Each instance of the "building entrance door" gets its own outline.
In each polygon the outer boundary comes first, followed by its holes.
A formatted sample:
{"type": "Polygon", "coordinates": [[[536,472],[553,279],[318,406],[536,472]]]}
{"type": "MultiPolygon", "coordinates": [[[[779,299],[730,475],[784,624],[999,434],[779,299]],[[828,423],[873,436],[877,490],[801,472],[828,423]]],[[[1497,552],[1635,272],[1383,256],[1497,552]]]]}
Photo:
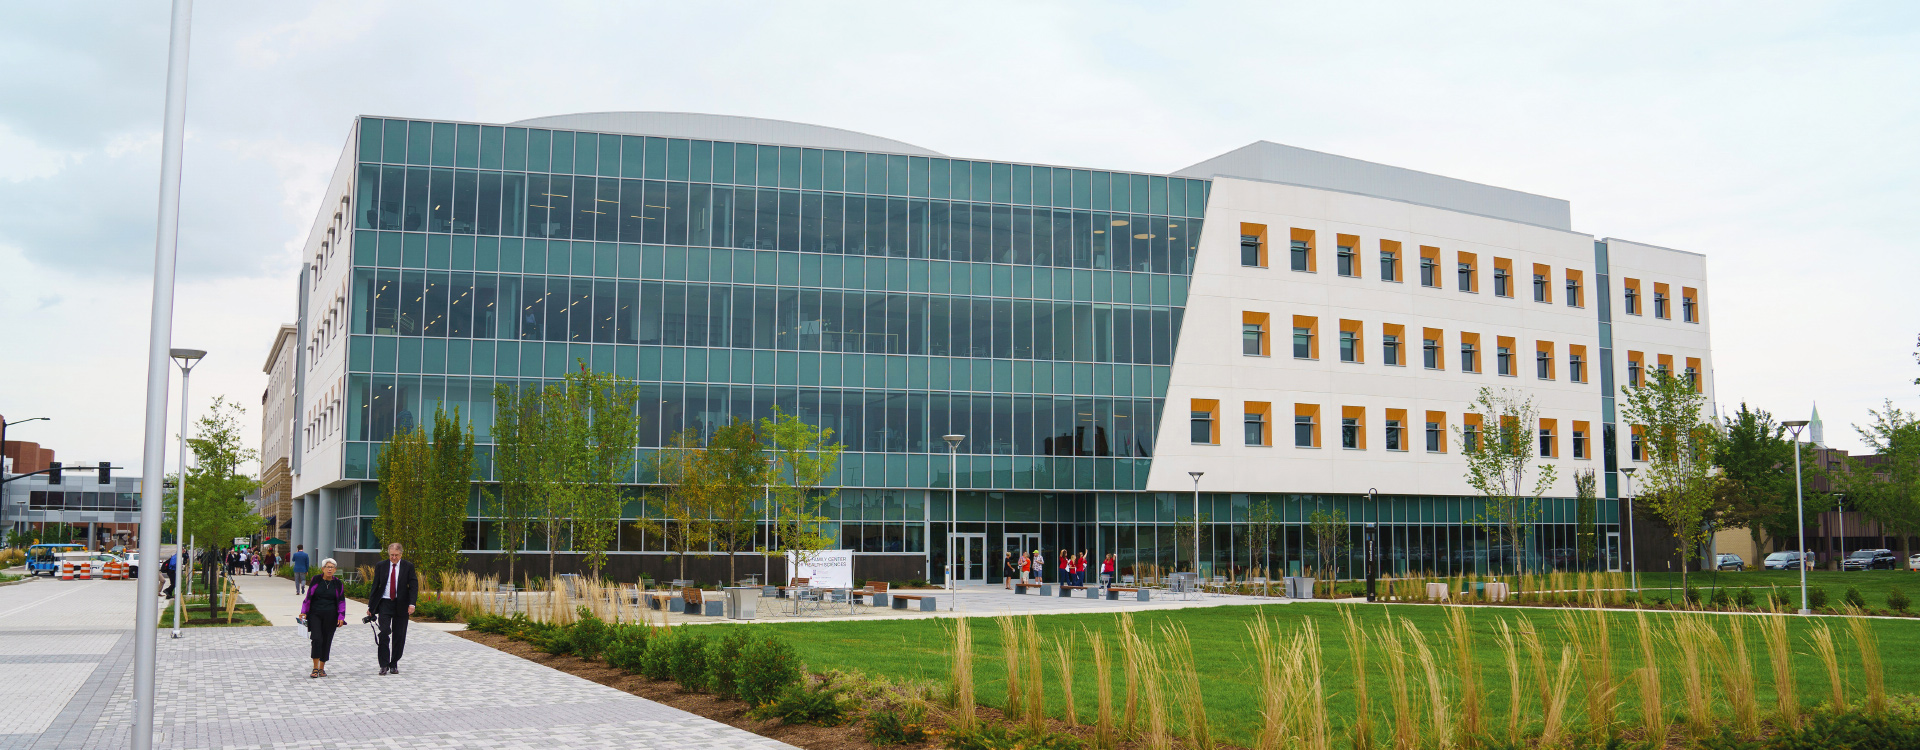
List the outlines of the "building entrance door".
{"type": "MultiPolygon", "coordinates": [[[[1005,533],[1005,539],[1004,550],[1012,554],[1016,561],[1016,572],[1018,565],[1017,560],[1021,554],[1028,554],[1041,549],[1040,535],[1036,533],[1005,533]]],[[[1032,576],[1034,580],[1042,580],[1046,567],[1044,563],[1045,557],[1043,552],[1042,562],[1032,576]]]]}
{"type": "Polygon", "coordinates": [[[1620,535],[1618,531],[1606,533],[1604,544],[1603,558],[1609,572],[1621,572],[1620,535]]]}
{"type": "Polygon", "coordinates": [[[986,581],[989,574],[989,566],[997,563],[988,559],[989,548],[984,533],[966,534],[955,534],[955,562],[957,566],[956,577],[957,581],[963,583],[981,583],[986,581]]]}

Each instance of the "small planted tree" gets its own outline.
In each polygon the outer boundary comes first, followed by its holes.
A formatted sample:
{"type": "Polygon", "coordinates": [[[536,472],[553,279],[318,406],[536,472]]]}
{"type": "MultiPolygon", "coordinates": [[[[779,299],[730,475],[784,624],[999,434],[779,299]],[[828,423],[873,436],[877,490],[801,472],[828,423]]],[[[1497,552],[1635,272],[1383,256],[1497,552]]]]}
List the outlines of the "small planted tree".
{"type": "Polygon", "coordinates": [[[728,557],[728,582],[737,581],[736,554],[754,550],[760,515],[757,502],[769,477],[765,455],[754,424],[744,420],[736,419],[715,431],[702,457],[712,481],[710,531],[714,545],[728,557]]]}
{"type": "Polygon", "coordinates": [[[713,473],[700,446],[700,437],[697,428],[689,427],[673,434],[662,447],[646,458],[645,467],[656,483],[651,492],[655,513],[648,513],[648,518],[635,523],[647,533],[662,538],[666,550],[676,553],[680,578],[686,578],[686,561],[689,556],[703,557],[712,534],[712,510],[715,485],[713,473]]]}
{"type": "Polygon", "coordinates": [[[604,567],[607,550],[613,546],[624,501],[622,484],[632,479],[639,422],[637,407],[639,390],[632,381],[606,373],[591,371],[582,361],[577,371],[566,376],[557,404],[548,409],[558,424],[553,432],[564,438],[557,447],[561,486],[568,499],[562,504],[571,509],[574,549],[585,554],[584,561],[596,577],[604,567]]]}
{"type": "Polygon", "coordinates": [[[1524,397],[1511,390],[1483,388],[1467,410],[1482,417],[1482,424],[1476,428],[1464,425],[1456,428],[1456,439],[1467,466],[1465,478],[1470,486],[1480,494],[1484,505],[1473,521],[1496,543],[1508,544],[1513,573],[1524,570],[1525,552],[1532,529],[1540,518],[1540,497],[1552,486],[1558,474],[1552,464],[1532,465],[1535,457],[1538,414],[1530,397],[1524,397]],[[1536,474],[1529,485],[1529,470],[1536,474]]]}
{"type": "Polygon", "coordinates": [[[1712,464],[1717,434],[1702,418],[1703,397],[1690,380],[1676,377],[1658,370],[1645,386],[1626,385],[1622,387],[1625,402],[1624,417],[1629,423],[1642,428],[1647,462],[1639,502],[1675,532],[1682,561],[1682,586],[1684,590],[1689,565],[1700,556],[1700,550],[1712,533],[1711,516],[1720,498],[1718,480],[1712,464]]]}
{"type": "Polygon", "coordinates": [[[401,543],[422,575],[449,571],[458,567],[473,469],[474,437],[470,428],[463,430],[458,409],[449,414],[441,404],[436,406],[431,435],[423,427],[411,426],[395,433],[380,454],[375,467],[380,489],[378,500],[379,515],[374,522],[374,532],[382,544],[401,543]]]}
{"type": "Polygon", "coordinates": [[[1574,476],[1577,502],[1576,513],[1577,524],[1576,535],[1576,546],[1578,558],[1582,565],[1593,563],[1596,570],[1604,569],[1604,564],[1598,559],[1597,520],[1597,483],[1595,471],[1588,469],[1575,472],[1574,476]]]}
{"type": "Polygon", "coordinates": [[[537,385],[519,388],[499,383],[493,391],[496,413],[493,435],[495,444],[493,465],[496,483],[488,489],[488,507],[500,539],[501,553],[507,564],[507,581],[515,581],[515,566],[537,515],[545,461],[549,460],[544,453],[553,443],[542,434],[547,424],[541,413],[541,390],[537,385]]]}
{"type": "Polygon", "coordinates": [[[814,554],[837,543],[837,537],[820,511],[821,507],[838,492],[823,485],[835,469],[843,449],[842,443],[832,442],[833,430],[808,424],[776,407],[773,417],[761,420],[760,437],[775,459],[772,487],[774,524],[781,552],[791,553],[802,565],[810,562],[814,554]]]}
{"type": "MultiPolygon", "coordinates": [[[[261,527],[262,521],[245,497],[260,486],[255,479],[241,472],[241,465],[257,459],[257,452],[244,447],[248,440],[239,420],[245,409],[221,397],[217,397],[206,413],[196,421],[194,433],[186,441],[195,461],[187,470],[185,531],[190,538],[199,539],[213,554],[223,549],[229,540],[254,533],[261,527]]],[[[207,560],[209,608],[217,608],[220,588],[215,577],[225,567],[217,564],[217,555],[207,560]]],[[[175,492],[168,491],[163,501],[167,528],[175,528],[175,492]]]]}
{"type": "Polygon", "coordinates": [[[1343,510],[1337,508],[1330,511],[1316,509],[1309,516],[1309,527],[1315,540],[1316,558],[1319,564],[1320,578],[1327,581],[1329,593],[1333,590],[1334,583],[1339,577],[1338,565],[1330,565],[1329,561],[1336,560],[1340,550],[1349,544],[1349,521],[1343,510]]]}
{"type": "Polygon", "coordinates": [[[1274,574],[1272,563],[1272,551],[1283,530],[1279,515],[1271,502],[1265,498],[1251,505],[1247,517],[1247,531],[1252,552],[1254,556],[1250,563],[1264,570],[1263,578],[1268,581],[1266,593],[1270,593],[1270,582],[1274,574]]]}

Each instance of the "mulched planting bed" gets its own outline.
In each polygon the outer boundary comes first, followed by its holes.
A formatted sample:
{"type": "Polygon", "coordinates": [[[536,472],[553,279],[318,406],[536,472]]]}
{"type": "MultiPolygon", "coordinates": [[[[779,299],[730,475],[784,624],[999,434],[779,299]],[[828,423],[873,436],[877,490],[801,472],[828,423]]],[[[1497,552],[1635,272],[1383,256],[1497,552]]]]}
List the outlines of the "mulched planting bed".
{"type": "MultiPolygon", "coordinates": [[[[762,720],[748,717],[748,706],[744,702],[722,699],[710,693],[687,693],[671,681],[654,682],[610,666],[600,661],[590,661],[571,655],[557,656],[541,651],[530,644],[500,635],[464,630],[452,634],[588,680],[807,750],[868,750],[877,747],[868,741],[864,724],[856,719],[840,726],[826,727],[787,724],[775,719],[762,720]]],[[[1093,729],[1089,726],[1067,727],[1063,722],[1049,719],[1051,731],[1071,733],[1092,746],[1093,729]]],[[[906,750],[927,750],[942,747],[936,735],[927,742],[889,745],[884,747],[906,750]]],[[[984,723],[1000,723],[1005,718],[998,709],[982,706],[977,709],[978,718],[984,723]]],[[[1135,750],[1146,747],[1142,742],[1123,742],[1117,746],[1125,750],[1135,750]]],[[[1216,742],[1219,750],[1237,750],[1237,746],[1216,742]]],[[[1124,701],[1124,696],[1116,696],[1116,701],[1124,701]]]]}

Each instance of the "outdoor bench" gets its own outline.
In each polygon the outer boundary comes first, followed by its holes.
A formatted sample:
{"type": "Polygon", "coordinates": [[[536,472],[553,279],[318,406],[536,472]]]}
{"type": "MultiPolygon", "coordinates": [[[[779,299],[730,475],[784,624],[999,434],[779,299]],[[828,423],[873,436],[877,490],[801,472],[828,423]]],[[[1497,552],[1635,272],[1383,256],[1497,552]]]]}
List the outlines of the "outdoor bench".
{"type": "Polygon", "coordinates": [[[1143,588],[1123,587],[1110,587],[1106,589],[1108,601],[1118,601],[1120,592],[1125,592],[1135,596],[1138,601],[1149,601],[1150,594],[1149,590],[1143,588]]]}
{"type": "Polygon", "coordinates": [[[892,594],[892,609],[903,610],[910,609],[907,602],[912,601],[916,603],[912,609],[925,612],[935,611],[937,601],[936,597],[932,596],[901,594],[892,594]]]}
{"type": "Polygon", "coordinates": [[[1031,588],[1035,588],[1039,589],[1039,595],[1044,596],[1051,596],[1053,592],[1052,588],[1053,584],[1042,582],[1016,582],[1014,585],[1014,593],[1023,595],[1027,593],[1026,589],[1031,588]]]}

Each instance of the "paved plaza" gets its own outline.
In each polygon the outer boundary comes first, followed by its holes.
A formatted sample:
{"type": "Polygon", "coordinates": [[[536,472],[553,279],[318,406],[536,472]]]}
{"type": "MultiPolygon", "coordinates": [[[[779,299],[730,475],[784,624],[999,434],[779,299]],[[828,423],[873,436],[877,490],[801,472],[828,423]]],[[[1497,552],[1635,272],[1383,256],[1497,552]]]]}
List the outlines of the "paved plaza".
{"type": "MultiPolygon", "coordinates": [[[[779,748],[787,745],[578,678],[424,626],[410,629],[402,675],[378,677],[371,629],[352,620],[336,637],[328,679],[308,679],[307,642],[291,627],[192,628],[176,641],[162,630],[158,651],[156,748],[779,748]]],[[[132,700],[133,621],[136,581],[60,581],[44,580],[0,588],[0,732],[0,749],[109,749],[129,746],[132,700]]]]}

